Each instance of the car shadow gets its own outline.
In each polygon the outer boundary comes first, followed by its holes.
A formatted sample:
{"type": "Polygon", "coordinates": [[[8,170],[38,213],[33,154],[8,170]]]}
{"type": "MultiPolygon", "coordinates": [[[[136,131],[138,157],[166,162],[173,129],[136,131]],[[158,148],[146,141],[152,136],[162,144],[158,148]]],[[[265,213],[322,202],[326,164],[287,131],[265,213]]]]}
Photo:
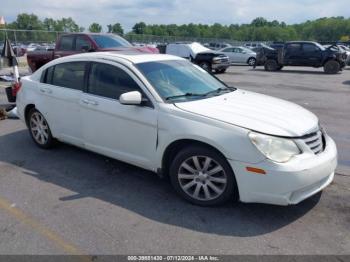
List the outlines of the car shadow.
{"type": "Polygon", "coordinates": [[[350,80],[346,80],[348,81],[345,81],[341,84],[346,85],[350,85],[350,80]]]}
{"type": "Polygon", "coordinates": [[[82,198],[95,198],[129,210],[154,221],[185,228],[196,231],[221,235],[246,237],[260,235],[275,231],[295,221],[306,214],[319,202],[321,195],[320,193],[295,206],[278,206],[259,204],[229,203],[222,206],[207,208],[192,205],[184,201],[175,194],[167,180],[158,178],[155,174],[133,166],[84,150],[60,143],[54,150],[47,150],[39,149],[31,140],[27,131],[23,130],[0,136],[0,146],[6,150],[0,150],[0,161],[8,163],[22,168],[23,176],[31,176],[35,178],[67,189],[76,193],[56,199],[59,201],[77,201],[82,198]]]}
{"type": "MultiPolygon", "coordinates": [[[[301,74],[318,75],[330,75],[325,73],[324,73],[322,69],[319,70],[321,71],[316,71],[298,70],[289,70],[291,69],[285,70],[283,69],[279,71],[274,71],[270,72],[263,70],[265,69],[258,68],[252,69],[249,70],[252,71],[256,71],[269,73],[280,74],[301,74]]],[[[338,74],[340,74],[339,72],[338,74]]],[[[336,73],[335,75],[337,75],[336,73]]]]}

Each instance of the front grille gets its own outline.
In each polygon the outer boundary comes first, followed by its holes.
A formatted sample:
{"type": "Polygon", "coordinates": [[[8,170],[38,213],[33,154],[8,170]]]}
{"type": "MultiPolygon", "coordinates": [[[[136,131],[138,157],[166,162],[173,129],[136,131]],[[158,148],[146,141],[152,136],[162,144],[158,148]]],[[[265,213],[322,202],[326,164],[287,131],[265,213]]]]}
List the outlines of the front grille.
{"type": "Polygon", "coordinates": [[[229,61],[229,59],[227,58],[221,59],[221,62],[224,63],[228,63],[229,61]]]}
{"type": "Polygon", "coordinates": [[[323,152],[325,147],[325,141],[324,136],[321,130],[316,131],[318,132],[314,132],[310,134],[306,135],[302,137],[303,140],[310,149],[312,151],[317,155],[323,152]]]}

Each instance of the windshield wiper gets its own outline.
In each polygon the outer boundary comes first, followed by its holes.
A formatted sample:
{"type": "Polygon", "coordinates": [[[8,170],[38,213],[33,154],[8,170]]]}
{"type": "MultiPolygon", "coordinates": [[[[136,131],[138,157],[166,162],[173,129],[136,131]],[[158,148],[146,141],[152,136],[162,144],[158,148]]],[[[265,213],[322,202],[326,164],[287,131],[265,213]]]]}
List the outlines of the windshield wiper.
{"type": "Polygon", "coordinates": [[[236,90],[236,88],[232,87],[228,87],[224,88],[219,88],[215,90],[210,91],[202,95],[207,96],[213,94],[220,94],[222,92],[231,92],[236,90]]]}
{"type": "Polygon", "coordinates": [[[186,94],[171,96],[167,97],[164,99],[169,100],[179,98],[186,97],[201,96],[206,96],[206,94],[202,94],[190,93],[184,93],[186,94]]]}

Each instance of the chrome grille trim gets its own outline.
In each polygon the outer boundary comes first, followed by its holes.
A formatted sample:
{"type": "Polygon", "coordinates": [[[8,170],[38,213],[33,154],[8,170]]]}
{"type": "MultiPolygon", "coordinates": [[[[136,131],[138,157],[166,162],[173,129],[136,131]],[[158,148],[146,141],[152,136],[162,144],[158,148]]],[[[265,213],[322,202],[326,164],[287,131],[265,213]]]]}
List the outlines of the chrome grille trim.
{"type": "Polygon", "coordinates": [[[321,130],[316,131],[318,132],[314,132],[309,134],[302,137],[301,138],[312,152],[317,155],[324,151],[324,139],[323,134],[321,130]]]}

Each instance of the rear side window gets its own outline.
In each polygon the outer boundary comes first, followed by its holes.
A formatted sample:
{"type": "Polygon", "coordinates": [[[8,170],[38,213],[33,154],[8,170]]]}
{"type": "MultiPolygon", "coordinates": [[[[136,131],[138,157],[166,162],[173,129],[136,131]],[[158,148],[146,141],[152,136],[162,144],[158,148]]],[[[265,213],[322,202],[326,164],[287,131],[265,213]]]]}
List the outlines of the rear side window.
{"type": "Polygon", "coordinates": [[[59,50],[64,51],[69,51],[73,50],[74,36],[61,36],[61,38],[59,46],[59,50]]]}
{"type": "Polygon", "coordinates": [[[118,100],[121,94],[132,91],[137,91],[142,92],[137,83],[123,70],[114,66],[106,64],[98,63],[94,63],[91,67],[89,79],[88,84],[88,92],[92,94],[114,99],[118,100]]]}
{"type": "Polygon", "coordinates": [[[287,46],[287,50],[290,51],[299,51],[301,49],[301,45],[296,43],[295,44],[293,43],[294,44],[290,44],[287,46]]]}
{"type": "Polygon", "coordinates": [[[43,83],[50,84],[52,83],[52,78],[54,69],[53,65],[52,67],[50,67],[43,72],[41,77],[41,81],[39,82],[43,83]]]}
{"type": "Polygon", "coordinates": [[[58,86],[69,88],[77,90],[83,90],[84,82],[84,78],[85,72],[86,62],[71,62],[67,63],[57,64],[54,69],[52,80],[52,84],[58,86]]]}

